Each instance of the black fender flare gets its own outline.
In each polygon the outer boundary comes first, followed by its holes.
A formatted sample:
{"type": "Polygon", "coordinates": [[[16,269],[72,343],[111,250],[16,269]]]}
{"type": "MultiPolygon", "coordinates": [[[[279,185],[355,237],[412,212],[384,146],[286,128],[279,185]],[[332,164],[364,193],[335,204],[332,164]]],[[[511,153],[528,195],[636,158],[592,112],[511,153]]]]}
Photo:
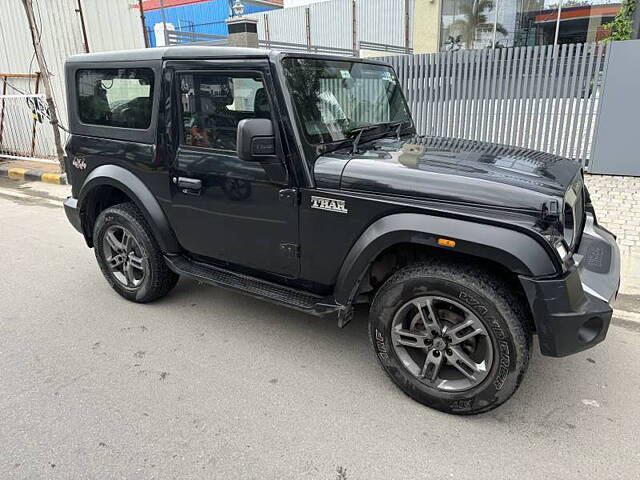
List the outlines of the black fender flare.
{"type": "Polygon", "coordinates": [[[416,213],[400,213],[383,217],[371,224],[361,235],[348,253],[338,274],[334,292],[335,300],[342,305],[351,305],[363,276],[369,266],[379,254],[389,247],[401,243],[412,243],[435,247],[490,260],[499,263],[514,273],[531,277],[556,274],[561,266],[555,257],[550,245],[543,243],[544,239],[536,240],[531,236],[517,230],[483,223],[416,213]],[[454,240],[457,244],[452,248],[439,245],[436,240],[441,237],[454,240]]]}
{"type": "MultiPolygon", "coordinates": [[[[181,249],[178,240],[157,200],[146,185],[135,175],[125,168],[114,165],[103,165],[96,168],[87,176],[80,189],[78,196],[78,206],[81,212],[85,211],[87,197],[94,188],[105,185],[113,186],[126,194],[136,205],[143,215],[150,226],[155,237],[162,251],[166,253],[178,253],[181,249]]],[[[88,234],[85,229],[85,236],[88,234]]]]}

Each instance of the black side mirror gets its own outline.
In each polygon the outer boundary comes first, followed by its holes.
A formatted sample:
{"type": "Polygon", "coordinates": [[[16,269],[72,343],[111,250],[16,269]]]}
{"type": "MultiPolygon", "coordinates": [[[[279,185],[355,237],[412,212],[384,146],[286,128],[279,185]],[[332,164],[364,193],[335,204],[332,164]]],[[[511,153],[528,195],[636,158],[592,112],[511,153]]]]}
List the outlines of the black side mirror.
{"type": "Polygon", "coordinates": [[[237,153],[239,158],[244,161],[257,161],[266,160],[275,154],[275,139],[272,121],[268,119],[251,118],[241,120],[238,125],[237,134],[237,153]]]}

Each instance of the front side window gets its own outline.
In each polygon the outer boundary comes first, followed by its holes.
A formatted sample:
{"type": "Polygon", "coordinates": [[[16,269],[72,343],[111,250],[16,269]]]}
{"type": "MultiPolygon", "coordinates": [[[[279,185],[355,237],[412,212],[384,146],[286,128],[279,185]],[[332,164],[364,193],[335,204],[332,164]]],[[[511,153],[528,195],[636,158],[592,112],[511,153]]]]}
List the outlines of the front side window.
{"type": "Polygon", "coordinates": [[[150,126],[153,102],[154,74],[152,70],[147,68],[136,69],[123,68],[119,69],[104,69],[78,70],[77,75],[78,108],[80,120],[84,123],[98,125],[135,129],[146,129],[150,126]]]}
{"type": "Polygon", "coordinates": [[[283,63],[284,71],[299,120],[308,140],[312,143],[334,142],[344,140],[352,136],[354,131],[367,126],[411,121],[411,117],[396,76],[391,68],[383,65],[344,61],[322,60],[303,58],[284,58],[283,63]]]}
{"type": "Polygon", "coordinates": [[[271,118],[269,100],[260,75],[255,74],[197,73],[179,74],[178,81],[182,114],[182,141],[185,145],[226,150],[236,150],[237,123],[246,118],[271,118]]]}

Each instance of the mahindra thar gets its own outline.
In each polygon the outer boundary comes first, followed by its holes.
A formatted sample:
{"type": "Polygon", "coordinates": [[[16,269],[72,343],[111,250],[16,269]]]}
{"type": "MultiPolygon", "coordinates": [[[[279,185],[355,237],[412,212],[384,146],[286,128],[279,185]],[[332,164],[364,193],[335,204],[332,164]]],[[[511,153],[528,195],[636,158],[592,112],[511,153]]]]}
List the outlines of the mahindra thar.
{"type": "Polygon", "coordinates": [[[448,413],[471,414],[489,411],[509,399],[522,381],[536,334],[542,354],[560,358],[592,347],[605,339],[619,285],[620,259],[614,236],[598,224],[578,162],[533,150],[460,139],[418,136],[396,74],[388,64],[370,60],[226,47],[175,47],[79,55],[69,58],[65,66],[70,132],[65,154],[73,194],[63,203],[69,220],[93,249],[103,275],[118,295],[143,304],[168,294],[181,275],[319,316],[334,318],[341,328],[351,320],[356,304],[368,307],[370,342],[383,369],[402,391],[425,405],[448,413]]]}

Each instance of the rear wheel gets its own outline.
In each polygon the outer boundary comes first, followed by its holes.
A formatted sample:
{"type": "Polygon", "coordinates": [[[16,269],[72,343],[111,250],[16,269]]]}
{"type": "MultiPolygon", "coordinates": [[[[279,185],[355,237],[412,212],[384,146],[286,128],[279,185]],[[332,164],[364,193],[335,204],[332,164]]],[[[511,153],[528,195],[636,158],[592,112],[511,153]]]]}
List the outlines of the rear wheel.
{"type": "Polygon", "coordinates": [[[176,285],[179,277],[168,268],[158,245],[146,221],[136,206],[131,203],[123,203],[105,209],[98,217],[94,226],[94,249],[97,260],[103,274],[113,289],[126,299],[141,303],[146,303],[164,296],[176,285]]]}
{"type": "Polygon", "coordinates": [[[397,272],[381,287],[372,304],[369,325],[370,338],[383,369],[404,392],[425,405],[450,413],[473,414],[491,410],[507,400],[519,386],[528,364],[531,334],[526,313],[508,285],[478,268],[435,261],[428,263],[407,267],[397,272]]]}

